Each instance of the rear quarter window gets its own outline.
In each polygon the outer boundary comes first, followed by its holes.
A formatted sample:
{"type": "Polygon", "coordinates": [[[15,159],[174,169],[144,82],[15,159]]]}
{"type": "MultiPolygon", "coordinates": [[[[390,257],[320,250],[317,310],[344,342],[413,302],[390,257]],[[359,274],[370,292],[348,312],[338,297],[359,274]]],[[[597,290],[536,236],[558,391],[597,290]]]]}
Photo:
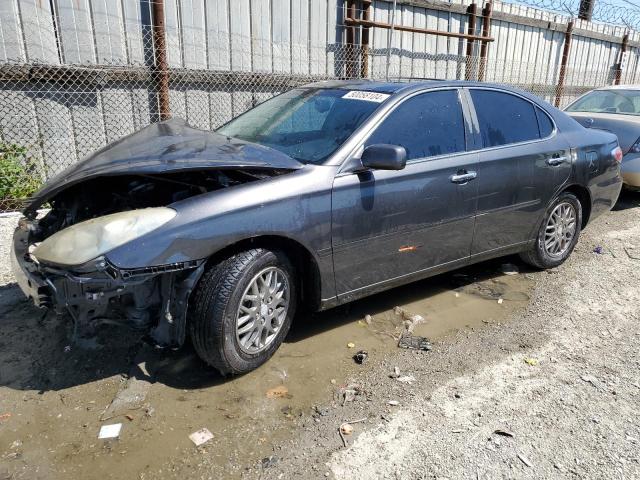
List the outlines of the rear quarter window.
{"type": "Polygon", "coordinates": [[[551,119],[548,114],[538,107],[535,108],[538,120],[540,135],[541,138],[545,138],[549,136],[553,133],[554,127],[553,123],[551,119]]]}
{"type": "Polygon", "coordinates": [[[483,147],[485,148],[510,144],[533,140],[541,138],[536,114],[533,104],[517,96],[503,92],[487,90],[471,89],[471,95],[478,118],[483,147]]]}

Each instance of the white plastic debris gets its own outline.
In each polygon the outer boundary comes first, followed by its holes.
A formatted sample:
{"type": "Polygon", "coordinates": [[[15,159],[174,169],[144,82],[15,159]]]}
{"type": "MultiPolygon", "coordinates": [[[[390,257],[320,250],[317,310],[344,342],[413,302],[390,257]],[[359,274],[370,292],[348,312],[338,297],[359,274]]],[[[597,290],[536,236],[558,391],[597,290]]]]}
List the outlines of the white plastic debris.
{"type": "Polygon", "coordinates": [[[115,438],[119,437],[120,431],[121,431],[122,423],[117,424],[103,425],[99,432],[98,439],[106,439],[115,438]]]}
{"type": "Polygon", "coordinates": [[[213,438],[213,435],[207,428],[203,428],[189,435],[189,439],[197,446],[202,445],[207,442],[213,438]]]}
{"type": "Polygon", "coordinates": [[[393,406],[397,406],[399,405],[399,401],[395,400],[391,400],[387,402],[389,404],[387,405],[393,406]]]}

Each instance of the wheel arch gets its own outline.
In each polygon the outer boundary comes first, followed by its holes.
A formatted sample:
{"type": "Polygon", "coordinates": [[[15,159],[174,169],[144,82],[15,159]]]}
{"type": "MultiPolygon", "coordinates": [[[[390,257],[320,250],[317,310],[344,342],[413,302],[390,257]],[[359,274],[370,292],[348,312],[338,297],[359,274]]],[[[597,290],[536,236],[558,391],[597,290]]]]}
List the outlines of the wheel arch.
{"type": "Polygon", "coordinates": [[[214,265],[236,253],[254,248],[263,248],[283,251],[292,263],[297,273],[298,289],[300,295],[298,307],[306,306],[307,310],[315,311],[320,308],[321,290],[321,275],[318,260],[311,250],[301,243],[289,237],[278,235],[261,235],[240,240],[228,245],[212,254],[207,260],[207,266],[214,265]]]}
{"type": "Polygon", "coordinates": [[[577,184],[573,184],[563,189],[561,193],[567,192],[571,193],[577,197],[581,205],[582,209],[582,221],[581,228],[584,229],[587,225],[589,221],[591,213],[592,206],[591,195],[588,189],[581,185],[577,184]]]}

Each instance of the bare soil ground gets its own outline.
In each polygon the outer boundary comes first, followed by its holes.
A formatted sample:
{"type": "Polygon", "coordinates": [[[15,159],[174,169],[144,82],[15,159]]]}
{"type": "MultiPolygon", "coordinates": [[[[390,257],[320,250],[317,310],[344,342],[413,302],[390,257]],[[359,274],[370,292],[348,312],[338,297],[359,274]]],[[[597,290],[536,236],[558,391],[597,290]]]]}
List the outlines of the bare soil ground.
{"type": "Polygon", "coordinates": [[[589,226],[569,262],[552,272],[532,271],[513,258],[490,262],[377,295],[333,311],[299,318],[287,341],[270,362],[252,374],[225,380],[202,364],[188,346],[179,352],[155,352],[128,330],[106,325],[92,341],[74,344],[67,319],[45,317],[22,298],[8,269],[8,248],[13,219],[0,219],[0,376],[0,479],[222,478],[640,478],[640,328],[640,194],[625,194],[615,211],[589,226]],[[395,346],[404,319],[392,310],[397,305],[426,319],[414,332],[431,338],[435,347],[429,352],[401,350],[395,346]],[[187,435],[206,426],[215,438],[196,449],[187,435]],[[119,440],[98,440],[100,426],[123,423],[119,440]],[[345,436],[345,448],[337,428],[347,420],[364,420],[353,424],[354,434],[345,436]],[[506,260],[517,264],[520,275],[503,276],[500,266],[506,260]],[[370,353],[367,363],[358,366],[350,357],[361,348],[370,353]],[[282,398],[266,394],[275,387],[285,387],[282,398]],[[396,366],[406,379],[390,378],[396,366]],[[604,254],[592,253],[595,246],[603,246],[604,254]],[[370,325],[363,320],[366,314],[374,316],[370,325]]]}

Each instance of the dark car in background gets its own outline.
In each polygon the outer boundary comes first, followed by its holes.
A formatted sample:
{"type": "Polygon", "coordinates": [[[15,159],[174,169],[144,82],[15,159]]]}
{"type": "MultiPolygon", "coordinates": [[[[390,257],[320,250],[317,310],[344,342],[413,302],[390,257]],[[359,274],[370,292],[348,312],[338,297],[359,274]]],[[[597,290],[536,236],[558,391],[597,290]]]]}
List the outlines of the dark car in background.
{"type": "Polygon", "coordinates": [[[200,357],[224,374],[244,373],[267,361],[284,339],[297,309],[321,310],[412,281],[491,258],[517,253],[537,268],[553,268],[569,257],[586,223],[612,208],[621,188],[620,168],[621,152],[614,134],[586,129],[560,111],[530,94],[501,86],[461,82],[381,83],[365,81],[335,81],[309,85],[288,91],[248,111],[215,132],[197,130],[176,119],[151,125],[102,149],[48,182],[27,208],[14,237],[13,262],[20,286],[37,304],[69,313],[83,332],[108,317],[149,332],[158,345],[177,348],[184,343],[188,332],[200,357]],[[40,219],[36,211],[47,202],[52,208],[40,219]]]}
{"type": "Polygon", "coordinates": [[[624,185],[632,189],[640,189],[640,86],[619,85],[600,88],[589,92],[582,96],[565,108],[566,112],[573,118],[587,128],[595,128],[612,132],[617,136],[623,153],[623,158],[621,168],[624,185]]]}

